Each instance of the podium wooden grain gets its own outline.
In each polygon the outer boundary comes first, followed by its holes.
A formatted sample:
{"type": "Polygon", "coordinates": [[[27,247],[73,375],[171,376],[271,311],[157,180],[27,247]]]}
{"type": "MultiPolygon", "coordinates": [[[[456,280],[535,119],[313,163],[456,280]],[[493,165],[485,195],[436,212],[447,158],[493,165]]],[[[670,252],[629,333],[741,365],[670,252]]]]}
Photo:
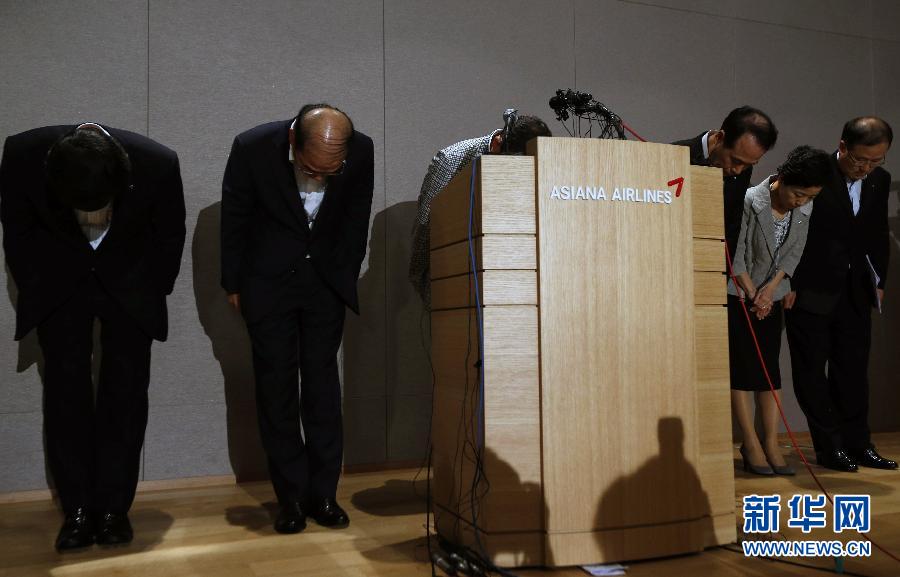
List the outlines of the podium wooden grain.
{"type": "Polygon", "coordinates": [[[465,169],[432,203],[432,332],[435,397],[433,421],[434,508],[436,529],[447,539],[481,550],[500,566],[565,565],[633,559],[676,554],[735,540],[734,501],[723,274],[721,172],[688,166],[686,148],[598,140],[538,139],[534,157],[483,157],[477,160],[473,198],[471,169],[465,169]],[[549,203],[549,182],[570,182],[574,173],[578,182],[665,182],[675,174],[686,178],[682,196],[667,205],[586,201],[549,203]],[[480,310],[483,324],[484,368],[483,413],[479,411],[477,331],[480,310]],[[483,450],[480,483],[473,488],[478,450],[483,450]],[[469,249],[470,205],[474,206],[469,249]]]}

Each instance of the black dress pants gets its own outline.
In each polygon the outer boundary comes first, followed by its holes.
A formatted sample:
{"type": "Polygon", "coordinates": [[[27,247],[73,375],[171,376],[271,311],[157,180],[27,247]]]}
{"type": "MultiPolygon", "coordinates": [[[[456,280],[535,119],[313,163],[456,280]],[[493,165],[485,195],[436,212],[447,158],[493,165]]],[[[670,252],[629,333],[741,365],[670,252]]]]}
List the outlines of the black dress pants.
{"type": "Polygon", "coordinates": [[[816,314],[796,307],[786,312],[786,332],[790,349],[794,390],[801,408],[806,416],[815,450],[820,453],[840,449],[863,450],[871,446],[868,419],[869,387],[867,372],[871,337],[871,317],[869,307],[851,302],[849,286],[843,292],[837,304],[829,314],[816,314]]]}
{"type": "Polygon", "coordinates": [[[60,502],[66,515],[82,505],[98,512],[127,513],[133,501],[139,474],[141,450],[147,421],[151,339],[114,301],[92,275],[74,292],[73,296],[36,327],[45,362],[43,401],[47,459],[60,502]],[[100,320],[101,359],[96,394],[92,380],[93,330],[95,318],[100,320]]]}
{"type": "Polygon", "coordinates": [[[258,418],[262,443],[267,454],[271,480],[280,504],[297,501],[306,506],[311,506],[321,499],[334,499],[341,470],[343,451],[343,435],[340,386],[337,358],[343,332],[345,305],[336,294],[323,283],[307,259],[284,283],[279,301],[266,316],[247,325],[252,344],[258,418]]]}

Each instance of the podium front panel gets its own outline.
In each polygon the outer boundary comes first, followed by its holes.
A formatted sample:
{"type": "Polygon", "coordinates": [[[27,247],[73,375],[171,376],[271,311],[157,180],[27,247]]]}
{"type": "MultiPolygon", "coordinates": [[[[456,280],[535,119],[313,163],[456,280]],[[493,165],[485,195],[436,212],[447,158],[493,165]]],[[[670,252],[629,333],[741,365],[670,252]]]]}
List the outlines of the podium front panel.
{"type": "MultiPolygon", "coordinates": [[[[679,535],[672,551],[700,550],[703,541],[695,521],[710,514],[698,473],[697,423],[695,405],[693,240],[691,197],[678,191],[677,180],[689,189],[691,176],[686,148],[667,145],[604,140],[539,138],[536,143],[543,481],[548,565],[567,565],[618,557],[625,550],[642,556],[628,537],[645,541],[654,534],[645,528],[669,526],[664,534],[679,535]]],[[[670,550],[657,540],[647,556],[670,550]]]]}

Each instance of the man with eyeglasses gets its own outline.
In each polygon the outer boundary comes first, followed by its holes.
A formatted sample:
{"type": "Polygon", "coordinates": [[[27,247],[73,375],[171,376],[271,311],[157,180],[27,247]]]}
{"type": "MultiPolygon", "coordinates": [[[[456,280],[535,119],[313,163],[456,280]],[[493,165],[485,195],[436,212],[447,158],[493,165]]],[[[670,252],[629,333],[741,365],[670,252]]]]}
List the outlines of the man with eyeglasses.
{"type": "Polygon", "coordinates": [[[723,185],[725,236],[729,251],[733,255],[740,231],[745,193],[750,186],[753,167],[776,143],[778,132],[770,117],[760,110],[749,106],[742,106],[731,111],[723,121],[720,129],[707,131],[691,139],[672,142],[676,145],[688,146],[690,150],[690,165],[720,167],[723,172],[723,185]]]}
{"type": "Polygon", "coordinates": [[[896,470],[897,463],[880,455],[872,444],[868,424],[868,361],[871,339],[871,308],[881,308],[889,254],[889,233],[887,214],[890,175],[881,167],[892,142],[892,128],[878,117],[859,117],[848,121],[844,126],[838,149],[831,157],[832,176],[816,200],[804,253],[791,281],[793,291],[785,298],[786,330],[790,349],[794,388],[798,401],[806,416],[819,465],[851,473],[861,466],[896,470]]]}
{"type": "Polygon", "coordinates": [[[304,106],[294,119],[261,125],[235,137],[223,180],[221,229],[222,257],[222,285],[232,306],[244,316],[252,346],[259,428],[280,510],[273,526],[278,533],[298,533],[306,527],[307,514],[323,527],[346,528],[350,519],[335,499],[343,455],[341,396],[337,359],[347,306],[359,315],[357,280],[366,251],[374,181],[373,141],[355,129],[348,115],[325,103],[304,106]]]}

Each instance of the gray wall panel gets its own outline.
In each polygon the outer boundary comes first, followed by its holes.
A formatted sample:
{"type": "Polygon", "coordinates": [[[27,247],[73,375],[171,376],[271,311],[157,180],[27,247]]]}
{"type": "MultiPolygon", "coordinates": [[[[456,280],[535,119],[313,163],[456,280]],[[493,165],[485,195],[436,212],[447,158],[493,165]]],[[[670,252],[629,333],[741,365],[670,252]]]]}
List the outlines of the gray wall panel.
{"type": "Polygon", "coordinates": [[[625,2],[670,8],[685,11],[730,17],[734,17],[738,0],[624,0],[625,2]]]}
{"type": "Polygon", "coordinates": [[[695,136],[704,130],[718,127],[729,110],[734,107],[734,21],[721,18],[656,7],[618,2],[614,0],[576,0],[576,55],[578,63],[578,89],[590,92],[646,139],[655,142],[669,142],[695,136]],[[652,36],[653,42],[643,40],[652,36]]]}
{"type": "Polygon", "coordinates": [[[388,459],[387,447],[386,424],[387,415],[385,397],[361,397],[345,398],[344,405],[344,433],[345,439],[344,462],[350,465],[360,464],[383,463],[388,459]]]}
{"type": "Polygon", "coordinates": [[[900,4],[894,0],[870,0],[871,8],[871,20],[872,24],[871,37],[876,38],[896,41],[900,41],[900,4]]]}
{"type": "Polygon", "coordinates": [[[186,477],[226,475],[232,473],[227,449],[226,405],[222,403],[173,406],[151,406],[144,448],[143,480],[168,479],[186,477]]]}
{"type": "MultiPolygon", "coordinates": [[[[896,136],[900,139],[900,101],[897,97],[900,92],[900,42],[894,42],[876,40],[872,42],[873,62],[873,90],[874,110],[892,125],[896,136]]],[[[900,156],[897,152],[896,141],[894,149],[889,153],[885,168],[891,172],[895,181],[900,180],[900,156]]],[[[900,25],[900,3],[898,3],[898,17],[896,21],[900,25]]]]}
{"type": "Polygon", "coordinates": [[[871,113],[873,101],[871,89],[871,55],[868,41],[829,33],[785,28],[778,26],[738,21],[736,28],[736,67],[739,72],[736,79],[738,98],[769,112],[780,131],[779,139],[774,149],[765,156],[754,173],[753,183],[757,183],[774,170],[792,148],[801,144],[810,144],[830,151],[836,149],[844,121],[854,116],[871,113]]]}
{"type": "Polygon", "coordinates": [[[144,480],[165,479],[175,479],[181,477],[199,477],[207,475],[226,475],[232,472],[228,459],[228,452],[224,450],[227,437],[225,403],[158,407],[150,406],[150,416],[147,422],[147,433],[144,443],[144,480]]]}
{"type": "Polygon", "coordinates": [[[870,0],[737,0],[735,14],[738,18],[792,27],[856,35],[862,37],[868,36],[871,28],[870,0]]]}
{"type": "Polygon", "coordinates": [[[389,399],[388,406],[387,433],[388,458],[393,461],[405,461],[421,459],[426,455],[427,443],[432,410],[431,395],[397,395],[389,399]]]}
{"type": "MultiPolygon", "coordinates": [[[[385,79],[387,187],[389,207],[398,202],[415,200],[429,162],[436,151],[456,141],[483,135],[502,125],[502,111],[508,107],[540,116],[555,130],[547,103],[557,87],[569,87],[575,82],[572,43],[573,26],[571,9],[566,2],[551,2],[544,0],[482,2],[475,0],[447,3],[424,3],[413,0],[387,0],[385,10],[385,79]]],[[[409,231],[398,226],[398,234],[409,231]]]]}
{"type": "MultiPolygon", "coordinates": [[[[897,385],[900,372],[900,357],[897,353],[900,340],[900,155],[898,151],[898,142],[895,138],[893,150],[889,153],[885,168],[891,172],[893,184],[888,211],[891,234],[891,265],[886,283],[883,314],[873,314],[872,349],[869,375],[871,388],[870,421],[873,430],[898,430],[897,407],[900,407],[900,389],[897,385]]],[[[896,96],[900,91],[900,42],[873,40],[872,44],[873,50],[873,80],[874,110],[892,124],[896,136],[900,126],[900,104],[896,96]]],[[[895,28],[900,21],[900,4],[894,4],[885,13],[885,24],[893,24],[895,28]]],[[[886,10],[885,3],[875,2],[886,10]]]]}
{"type": "Polygon", "coordinates": [[[42,426],[43,422],[41,411],[23,413],[3,414],[0,418],[0,463],[4,463],[0,470],[0,491],[16,491],[43,488],[47,486],[49,475],[46,471],[44,458],[42,426]]]}
{"type": "Polygon", "coordinates": [[[2,306],[9,310],[9,319],[0,318],[0,326],[9,333],[2,335],[0,342],[0,365],[3,376],[0,380],[0,402],[1,414],[40,411],[42,404],[42,389],[37,362],[41,359],[40,352],[34,333],[21,343],[14,343],[11,335],[14,330],[14,320],[12,308],[4,301],[2,306]]]}
{"type": "Polygon", "coordinates": [[[0,114],[0,129],[4,136],[39,126],[92,120],[142,133],[146,131],[147,103],[147,4],[145,0],[128,0],[112,3],[102,0],[82,0],[78,2],[10,0],[0,3],[0,75],[3,80],[3,108],[0,114]]]}

